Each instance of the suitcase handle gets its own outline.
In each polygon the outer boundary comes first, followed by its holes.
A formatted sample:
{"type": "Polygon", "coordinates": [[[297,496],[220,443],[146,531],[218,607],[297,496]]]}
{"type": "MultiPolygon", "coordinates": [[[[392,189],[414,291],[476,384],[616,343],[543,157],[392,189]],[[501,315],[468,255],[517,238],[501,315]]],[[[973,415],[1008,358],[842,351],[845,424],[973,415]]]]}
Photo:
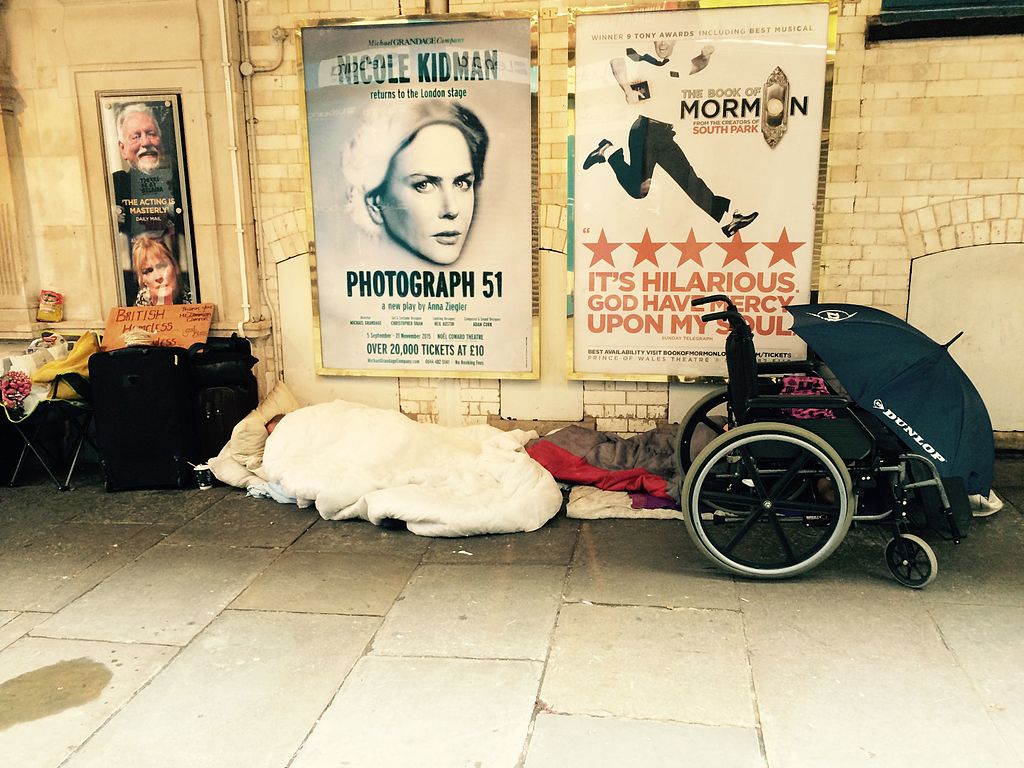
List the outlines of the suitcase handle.
{"type": "Polygon", "coordinates": [[[180,347],[155,347],[148,345],[141,345],[139,346],[130,346],[108,351],[107,354],[116,357],[143,356],[148,354],[155,349],[165,349],[176,350],[183,353],[187,351],[180,347]]]}

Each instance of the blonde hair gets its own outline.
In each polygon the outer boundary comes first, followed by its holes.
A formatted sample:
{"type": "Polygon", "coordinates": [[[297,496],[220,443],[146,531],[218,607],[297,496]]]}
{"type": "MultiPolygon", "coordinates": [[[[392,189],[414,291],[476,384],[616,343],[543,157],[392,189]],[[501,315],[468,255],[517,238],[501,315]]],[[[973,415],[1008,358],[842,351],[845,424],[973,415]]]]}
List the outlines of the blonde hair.
{"type": "Polygon", "coordinates": [[[142,288],[143,282],[141,271],[143,264],[150,259],[155,260],[162,257],[171,263],[177,285],[175,299],[179,298],[182,292],[180,267],[171,250],[160,234],[152,233],[141,233],[133,238],[132,249],[132,265],[138,285],[142,288]]]}
{"type": "Polygon", "coordinates": [[[438,124],[450,125],[460,131],[468,146],[476,185],[482,183],[485,159],[489,141],[486,129],[474,112],[456,101],[424,101],[411,107],[395,108],[381,108],[371,111],[342,152],[342,173],[346,181],[346,204],[353,221],[369,235],[380,234],[381,228],[371,217],[367,208],[366,199],[386,183],[394,158],[415,139],[416,135],[426,126],[438,124]]]}

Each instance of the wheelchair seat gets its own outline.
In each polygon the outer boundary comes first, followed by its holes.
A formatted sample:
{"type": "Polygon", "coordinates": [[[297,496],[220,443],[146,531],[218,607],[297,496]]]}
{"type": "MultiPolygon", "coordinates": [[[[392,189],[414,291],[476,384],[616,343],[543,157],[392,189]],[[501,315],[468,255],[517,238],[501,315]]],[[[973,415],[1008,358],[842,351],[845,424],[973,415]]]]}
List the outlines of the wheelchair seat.
{"type": "MultiPolygon", "coordinates": [[[[805,429],[817,435],[834,448],[845,462],[864,461],[875,451],[875,440],[872,432],[855,413],[853,400],[837,395],[785,395],[764,393],[766,388],[758,374],[765,369],[758,366],[752,332],[743,320],[734,325],[725,345],[725,352],[728,375],[729,402],[736,425],[741,425],[763,421],[786,423],[805,429]],[[820,418],[798,419],[789,415],[794,408],[830,409],[836,418],[820,418]]],[[[782,370],[776,366],[772,371],[782,370]]]]}

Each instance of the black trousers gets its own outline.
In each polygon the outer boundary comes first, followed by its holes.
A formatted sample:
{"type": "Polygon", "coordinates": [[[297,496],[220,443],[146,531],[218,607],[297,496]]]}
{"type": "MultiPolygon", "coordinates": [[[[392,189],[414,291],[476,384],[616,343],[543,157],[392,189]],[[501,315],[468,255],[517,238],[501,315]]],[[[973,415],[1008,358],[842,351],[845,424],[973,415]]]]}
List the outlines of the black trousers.
{"type": "Polygon", "coordinates": [[[632,197],[640,199],[647,196],[655,166],[661,166],[693,202],[717,222],[729,209],[731,200],[714,194],[707,185],[696,173],[680,147],[675,141],[675,131],[671,125],[641,116],[632,125],[628,139],[629,159],[627,163],[622,149],[617,149],[607,158],[620,185],[632,197]]]}

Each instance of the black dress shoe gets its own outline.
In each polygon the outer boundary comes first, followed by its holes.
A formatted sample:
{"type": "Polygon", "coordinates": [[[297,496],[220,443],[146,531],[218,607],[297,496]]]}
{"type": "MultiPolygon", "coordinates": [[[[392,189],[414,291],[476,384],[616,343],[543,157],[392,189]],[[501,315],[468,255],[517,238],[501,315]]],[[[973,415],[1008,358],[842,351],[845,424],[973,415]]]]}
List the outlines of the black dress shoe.
{"type": "Polygon", "coordinates": [[[754,211],[749,214],[743,215],[738,212],[734,213],[731,221],[721,228],[726,237],[732,237],[736,232],[752,223],[758,217],[758,212],[754,211]]]}
{"type": "Polygon", "coordinates": [[[596,149],[589,153],[584,161],[582,168],[585,170],[596,164],[606,162],[606,159],[602,153],[605,148],[611,146],[611,142],[606,139],[602,139],[596,149]]]}

